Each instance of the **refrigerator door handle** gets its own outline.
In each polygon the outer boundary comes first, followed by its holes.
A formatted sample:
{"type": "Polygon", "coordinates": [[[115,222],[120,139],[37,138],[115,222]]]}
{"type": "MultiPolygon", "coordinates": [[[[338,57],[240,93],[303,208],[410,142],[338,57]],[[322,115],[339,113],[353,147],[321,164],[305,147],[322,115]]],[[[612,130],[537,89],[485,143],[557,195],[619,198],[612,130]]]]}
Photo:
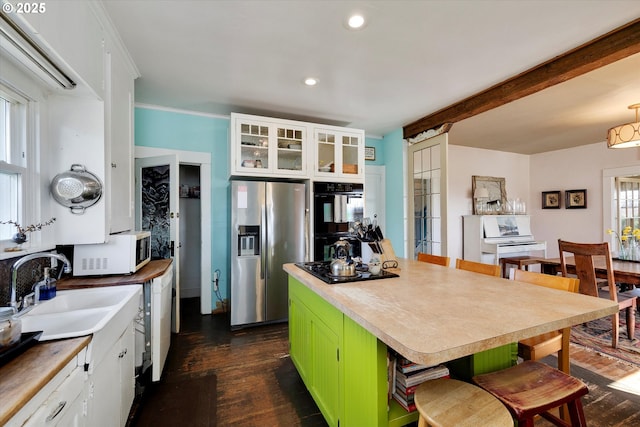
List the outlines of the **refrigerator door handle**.
{"type": "Polygon", "coordinates": [[[262,241],[260,247],[260,279],[263,280],[265,279],[265,274],[267,258],[267,251],[268,249],[266,245],[267,239],[267,234],[266,211],[266,207],[263,203],[261,210],[261,220],[262,224],[261,231],[261,239],[262,241]]]}
{"type": "Polygon", "coordinates": [[[310,240],[309,233],[310,227],[309,208],[305,209],[304,228],[304,251],[305,249],[304,260],[306,261],[310,261],[310,240]]]}

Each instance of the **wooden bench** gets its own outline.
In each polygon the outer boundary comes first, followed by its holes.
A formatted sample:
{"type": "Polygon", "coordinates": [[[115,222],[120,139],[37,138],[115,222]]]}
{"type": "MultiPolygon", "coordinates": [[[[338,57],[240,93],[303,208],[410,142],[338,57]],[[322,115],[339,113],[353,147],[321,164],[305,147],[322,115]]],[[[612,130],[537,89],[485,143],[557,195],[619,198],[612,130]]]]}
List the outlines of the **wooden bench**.
{"type": "Polygon", "coordinates": [[[541,264],[542,263],[540,258],[528,256],[518,256],[516,257],[504,257],[500,259],[500,263],[502,270],[502,277],[508,278],[507,265],[513,265],[520,269],[529,270],[528,266],[531,265],[541,264]]]}

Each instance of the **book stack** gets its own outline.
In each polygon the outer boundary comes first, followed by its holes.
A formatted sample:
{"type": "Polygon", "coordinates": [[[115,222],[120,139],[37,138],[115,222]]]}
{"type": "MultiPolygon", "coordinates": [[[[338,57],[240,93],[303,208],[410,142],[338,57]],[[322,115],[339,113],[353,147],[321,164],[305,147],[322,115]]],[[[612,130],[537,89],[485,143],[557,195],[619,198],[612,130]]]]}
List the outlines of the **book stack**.
{"type": "Polygon", "coordinates": [[[449,377],[449,371],[447,367],[443,365],[430,366],[414,363],[399,355],[398,355],[391,361],[395,368],[393,371],[393,377],[391,380],[391,395],[406,411],[411,412],[416,410],[414,399],[414,394],[417,387],[424,382],[430,380],[438,378],[449,377]]]}

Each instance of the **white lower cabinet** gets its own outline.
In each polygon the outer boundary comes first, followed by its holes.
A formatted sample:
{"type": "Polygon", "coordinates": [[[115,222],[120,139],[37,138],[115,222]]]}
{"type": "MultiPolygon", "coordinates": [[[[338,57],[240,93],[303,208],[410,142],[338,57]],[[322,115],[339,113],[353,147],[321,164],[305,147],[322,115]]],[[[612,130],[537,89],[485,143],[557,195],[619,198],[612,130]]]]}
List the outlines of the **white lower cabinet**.
{"type": "Polygon", "coordinates": [[[88,409],[87,426],[125,426],[134,399],[135,391],[134,363],[135,343],[133,322],[127,327],[101,360],[93,368],[93,372],[88,375],[88,409]]]}
{"type": "Polygon", "coordinates": [[[84,367],[85,356],[87,352],[85,348],[62,368],[18,413],[9,420],[5,427],[22,426],[65,426],[79,427],[87,425],[85,416],[86,410],[85,388],[86,374],[84,367]]]}

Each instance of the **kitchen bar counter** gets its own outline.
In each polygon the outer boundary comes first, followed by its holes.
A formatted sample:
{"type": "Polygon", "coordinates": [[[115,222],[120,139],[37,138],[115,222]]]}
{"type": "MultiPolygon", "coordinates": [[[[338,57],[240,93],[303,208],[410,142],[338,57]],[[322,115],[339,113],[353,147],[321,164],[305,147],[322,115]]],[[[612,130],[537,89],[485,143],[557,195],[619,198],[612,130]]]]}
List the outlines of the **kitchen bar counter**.
{"type": "Polygon", "coordinates": [[[74,277],[70,278],[64,278],[57,282],[57,289],[61,290],[85,288],[97,286],[99,287],[135,284],[140,284],[151,280],[162,275],[171,264],[172,259],[161,259],[151,261],[137,272],[129,275],[93,276],[74,277]]]}
{"type": "Polygon", "coordinates": [[[287,264],[284,268],[288,273],[387,345],[415,362],[433,365],[494,348],[544,333],[565,328],[609,315],[617,312],[617,304],[607,300],[552,290],[541,287],[420,262],[400,259],[399,278],[329,285],[307,273],[293,264],[287,264]]]}
{"type": "Polygon", "coordinates": [[[4,425],[28,402],[66,365],[84,348],[91,342],[91,336],[76,338],[52,341],[40,343],[28,349],[22,354],[0,368],[0,398],[2,402],[0,406],[0,425],[4,425]]]}
{"type": "Polygon", "coordinates": [[[452,374],[463,378],[513,366],[517,356],[516,341],[561,328],[567,347],[570,326],[616,313],[617,305],[610,301],[416,261],[398,260],[400,269],[395,271],[401,277],[330,285],[292,264],[283,266],[289,276],[289,331],[291,359],[330,427],[369,426],[398,427],[417,420],[417,412],[408,413],[394,400],[388,400],[388,383],[389,373],[388,347],[414,362],[432,365],[447,362],[452,374]]]}

